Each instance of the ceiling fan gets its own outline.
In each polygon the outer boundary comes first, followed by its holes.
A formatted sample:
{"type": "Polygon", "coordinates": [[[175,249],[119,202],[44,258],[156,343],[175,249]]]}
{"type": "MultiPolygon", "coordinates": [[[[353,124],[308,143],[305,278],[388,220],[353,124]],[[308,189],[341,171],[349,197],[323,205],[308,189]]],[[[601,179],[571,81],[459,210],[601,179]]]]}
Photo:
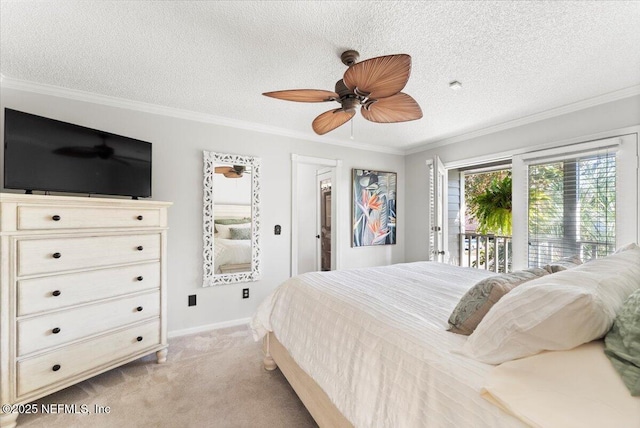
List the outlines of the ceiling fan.
{"type": "Polygon", "coordinates": [[[234,165],[232,166],[220,166],[214,168],[215,173],[222,174],[227,178],[241,178],[245,172],[248,174],[251,172],[243,165],[234,165]]]}
{"type": "Polygon", "coordinates": [[[337,128],[351,119],[359,106],[363,117],[371,122],[387,123],[402,122],[420,119],[423,115],[420,106],[411,96],[400,91],[404,88],[409,78],[411,67],[411,56],[404,54],[382,56],[358,62],[359,52],[352,50],[342,52],[341,61],[349,67],[341,80],[336,83],[335,92],[323,90],[305,89],[284,90],[262,93],[266,96],[284,100],[300,102],[320,102],[335,101],[341,104],[340,108],[330,110],[316,117],[312,124],[313,129],[317,134],[322,135],[337,128]]]}

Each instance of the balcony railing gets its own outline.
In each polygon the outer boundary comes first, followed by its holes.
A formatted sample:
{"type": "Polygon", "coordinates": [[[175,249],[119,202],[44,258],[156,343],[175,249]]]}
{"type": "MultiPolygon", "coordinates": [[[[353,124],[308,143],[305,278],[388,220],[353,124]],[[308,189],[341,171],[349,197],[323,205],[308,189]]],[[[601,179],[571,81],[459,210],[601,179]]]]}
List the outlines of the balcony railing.
{"type": "Polygon", "coordinates": [[[545,237],[544,239],[532,240],[529,241],[529,264],[532,265],[542,266],[564,257],[578,255],[582,261],[603,257],[612,253],[615,251],[615,243],[611,236],[610,241],[603,241],[583,240],[567,241],[562,238],[545,237]]]}
{"type": "MultiPolygon", "coordinates": [[[[512,271],[512,237],[499,235],[474,233],[460,233],[460,266],[471,267],[502,273],[512,271]]],[[[541,267],[563,257],[577,255],[584,261],[605,256],[614,252],[616,246],[611,242],[579,240],[569,245],[560,238],[547,238],[543,240],[531,241],[529,247],[529,265],[541,267]]]]}
{"type": "Polygon", "coordinates": [[[470,233],[460,233],[460,265],[470,267],[494,271],[499,273],[510,272],[512,264],[512,247],[511,236],[506,236],[490,234],[470,233]]]}

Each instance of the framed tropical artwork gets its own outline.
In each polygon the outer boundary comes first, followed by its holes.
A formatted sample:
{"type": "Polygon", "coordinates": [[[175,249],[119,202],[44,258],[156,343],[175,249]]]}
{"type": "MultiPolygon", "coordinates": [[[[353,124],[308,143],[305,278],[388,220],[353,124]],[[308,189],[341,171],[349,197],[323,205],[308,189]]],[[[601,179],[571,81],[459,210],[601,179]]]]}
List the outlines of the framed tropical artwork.
{"type": "Polygon", "coordinates": [[[352,227],[352,247],[396,244],[396,217],[397,173],[358,169],[352,169],[353,188],[352,227]]]}

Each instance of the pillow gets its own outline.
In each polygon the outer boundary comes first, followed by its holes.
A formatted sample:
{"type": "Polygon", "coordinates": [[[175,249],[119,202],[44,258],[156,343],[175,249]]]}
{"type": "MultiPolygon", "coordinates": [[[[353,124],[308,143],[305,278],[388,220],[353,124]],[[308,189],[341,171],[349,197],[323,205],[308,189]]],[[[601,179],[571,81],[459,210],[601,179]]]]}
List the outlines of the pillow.
{"type": "Polygon", "coordinates": [[[631,293],[640,288],[640,247],[590,261],[577,267],[533,280],[514,289],[493,306],[464,345],[463,352],[478,361],[495,364],[535,354],[543,350],[567,350],[595,339],[603,337],[611,327],[618,311],[631,293]]]}
{"type": "Polygon", "coordinates": [[[530,280],[549,274],[547,270],[540,268],[534,268],[486,278],[478,282],[470,289],[465,294],[461,299],[452,313],[448,321],[449,325],[449,331],[460,334],[469,335],[473,332],[483,318],[495,303],[515,287],[530,280]]]}
{"type": "Polygon", "coordinates": [[[615,320],[612,328],[605,338],[605,353],[629,390],[632,396],[640,396],[640,290],[636,290],[625,302],[619,312],[615,320]]]}
{"type": "Polygon", "coordinates": [[[231,239],[231,234],[230,230],[233,226],[233,228],[246,228],[251,229],[251,223],[245,223],[241,224],[230,225],[216,224],[215,226],[217,233],[216,238],[231,239]]]}
{"type": "Polygon", "coordinates": [[[221,224],[225,225],[250,223],[252,219],[248,218],[224,218],[222,219],[215,219],[214,222],[216,224],[221,224]]]}
{"type": "Polygon", "coordinates": [[[249,228],[245,227],[241,228],[237,227],[231,227],[230,230],[230,239],[235,240],[247,240],[251,239],[251,234],[252,230],[249,226],[249,228]]]}
{"type": "Polygon", "coordinates": [[[636,249],[639,248],[637,244],[635,243],[629,243],[619,248],[614,252],[617,253],[618,253],[632,249],[636,249]]]}
{"type": "Polygon", "coordinates": [[[582,261],[578,255],[573,255],[575,256],[566,257],[559,260],[555,261],[550,264],[546,265],[545,268],[549,273],[554,273],[562,271],[569,269],[574,268],[582,264],[582,261]]]}

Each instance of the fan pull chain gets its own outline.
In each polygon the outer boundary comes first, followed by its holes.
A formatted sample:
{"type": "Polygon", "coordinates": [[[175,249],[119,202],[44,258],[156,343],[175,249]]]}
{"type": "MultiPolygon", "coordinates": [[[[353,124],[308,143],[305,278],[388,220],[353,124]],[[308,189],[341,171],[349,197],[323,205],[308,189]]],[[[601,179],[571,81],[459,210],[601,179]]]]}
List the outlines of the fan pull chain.
{"type": "Polygon", "coordinates": [[[351,123],[351,132],[350,139],[353,140],[354,140],[353,123],[353,116],[350,121],[351,123]]]}

